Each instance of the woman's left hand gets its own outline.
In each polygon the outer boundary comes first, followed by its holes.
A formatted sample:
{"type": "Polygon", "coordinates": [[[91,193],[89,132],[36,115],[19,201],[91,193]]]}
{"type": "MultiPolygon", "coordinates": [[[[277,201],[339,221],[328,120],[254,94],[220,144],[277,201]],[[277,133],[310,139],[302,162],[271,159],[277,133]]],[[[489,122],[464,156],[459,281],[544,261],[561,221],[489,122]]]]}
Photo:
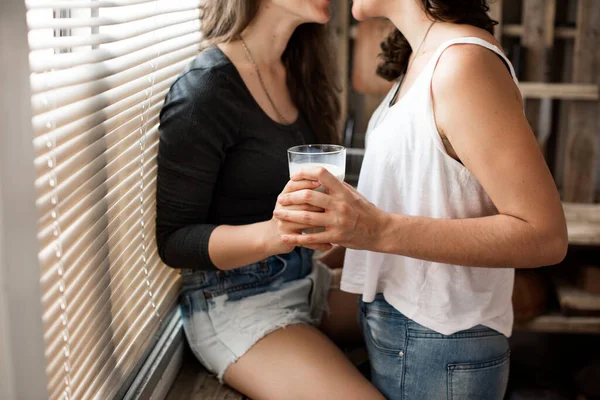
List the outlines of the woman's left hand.
{"type": "Polygon", "coordinates": [[[327,228],[324,232],[309,234],[286,234],[282,236],[282,241],[299,246],[308,246],[319,243],[331,243],[354,249],[375,250],[384,227],[387,213],[379,209],[360,194],[350,185],[341,181],[324,168],[309,168],[300,171],[292,176],[292,181],[298,181],[305,180],[318,181],[327,193],[323,193],[313,190],[300,190],[295,192],[283,194],[278,198],[278,203],[285,207],[278,207],[273,215],[281,220],[300,224],[327,228]],[[323,212],[292,210],[286,206],[309,205],[325,210],[323,212]]]}

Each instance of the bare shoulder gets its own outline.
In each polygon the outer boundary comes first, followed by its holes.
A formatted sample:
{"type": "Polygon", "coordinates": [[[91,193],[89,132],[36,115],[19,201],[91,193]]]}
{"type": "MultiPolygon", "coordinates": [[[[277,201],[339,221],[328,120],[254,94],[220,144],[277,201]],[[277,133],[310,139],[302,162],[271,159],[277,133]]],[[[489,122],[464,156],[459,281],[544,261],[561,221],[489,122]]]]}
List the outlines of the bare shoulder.
{"type": "Polygon", "coordinates": [[[480,91],[484,89],[494,91],[496,95],[504,93],[520,101],[520,94],[505,63],[498,54],[485,47],[475,44],[455,44],[445,50],[438,61],[432,80],[432,89],[435,96],[455,95],[459,92],[467,93],[473,91],[480,91]]]}

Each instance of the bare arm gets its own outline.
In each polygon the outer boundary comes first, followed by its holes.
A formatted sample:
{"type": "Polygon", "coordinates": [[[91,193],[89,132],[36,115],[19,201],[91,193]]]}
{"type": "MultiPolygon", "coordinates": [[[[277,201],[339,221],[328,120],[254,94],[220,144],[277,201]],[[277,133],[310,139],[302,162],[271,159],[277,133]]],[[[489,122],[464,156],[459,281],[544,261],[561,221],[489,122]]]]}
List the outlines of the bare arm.
{"type": "Polygon", "coordinates": [[[448,139],[465,166],[480,182],[498,209],[498,215],[468,219],[436,219],[385,213],[378,209],[350,187],[338,184],[328,176],[327,171],[307,171],[293,179],[317,179],[329,190],[330,196],[314,193],[299,192],[284,196],[283,205],[303,202],[325,208],[325,214],[283,210],[277,213],[280,218],[318,225],[328,225],[327,232],[307,236],[285,235],[284,240],[296,244],[330,242],[349,247],[402,255],[415,258],[464,266],[525,268],[559,263],[564,257],[567,245],[566,225],[563,211],[555,185],[523,113],[517,89],[500,59],[488,50],[474,46],[449,48],[441,59],[432,84],[437,127],[448,139]]]}
{"type": "MultiPolygon", "coordinates": [[[[270,220],[254,224],[235,226],[222,225],[215,228],[209,240],[209,252],[212,262],[220,269],[232,269],[259,261],[276,254],[282,254],[291,252],[295,246],[282,242],[282,233],[296,233],[311,226],[286,222],[274,218],[270,220]]],[[[289,182],[283,193],[291,192],[305,189],[312,190],[319,184],[310,181],[289,182]]],[[[311,248],[323,250],[328,250],[331,245],[318,245],[311,248]]],[[[298,207],[303,210],[306,207],[298,207]]]]}

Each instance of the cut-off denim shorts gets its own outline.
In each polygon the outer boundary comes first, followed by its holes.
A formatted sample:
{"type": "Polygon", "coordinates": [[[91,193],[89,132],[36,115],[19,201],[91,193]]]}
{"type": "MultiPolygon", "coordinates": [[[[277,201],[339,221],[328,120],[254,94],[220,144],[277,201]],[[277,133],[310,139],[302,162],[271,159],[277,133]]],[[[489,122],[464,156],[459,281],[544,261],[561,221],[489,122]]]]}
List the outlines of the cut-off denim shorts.
{"type": "Polygon", "coordinates": [[[182,270],[183,288],[180,298],[180,302],[185,333],[193,353],[205,367],[222,381],[224,374],[228,367],[246,353],[252,346],[269,333],[292,324],[303,324],[318,325],[327,306],[327,299],[331,281],[331,271],[320,262],[313,262],[313,251],[303,248],[298,248],[289,254],[273,256],[262,261],[233,270],[221,271],[204,271],[182,270]]]}
{"type": "Polygon", "coordinates": [[[388,400],[502,400],[507,386],[509,371],[510,352],[508,339],[501,333],[481,325],[450,335],[444,335],[427,328],[409,319],[393,307],[379,294],[374,301],[369,303],[361,301],[359,318],[362,326],[371,365],[372,382],[388,400]]]}

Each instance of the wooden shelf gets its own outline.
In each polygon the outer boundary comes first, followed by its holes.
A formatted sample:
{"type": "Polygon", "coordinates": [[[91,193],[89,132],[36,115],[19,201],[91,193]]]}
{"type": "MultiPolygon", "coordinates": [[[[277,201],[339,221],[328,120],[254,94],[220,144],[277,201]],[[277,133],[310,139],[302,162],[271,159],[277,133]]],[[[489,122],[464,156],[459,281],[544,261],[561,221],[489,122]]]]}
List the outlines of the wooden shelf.
{"type": "MultiPolygon", "coordinates": [[[[523,36],[524,32],[524,28],[522,25],[514,24],[506,24],[502,26],[502,34],[506,36],[513,37],[519,37],[523,36]]],[[[576,37],[577,33],[576,28],[572,27],[556,27],[554,30],[555,37],[563,39],[572,39],[576,37]]]]}
{"type": "Polygon", "coordinates": [[[515,323],[514,330],[517,331],[535,332],[552,333],[565,333],[588,334],[600,334],[600,317],[570,317],[558,314],[551,314],[538,317],[525,323],[515,323]]]}
{"type": "Polygon", "coordinates": [[[563,203],[568,229],[569,243],[576,245],[600,245],[600,204],[563,203]]]}
{"type": "Polygon", "coordinates": [[[596,101],[600,99],[599,89],[597,85],[593,84],[550,83],[537,82],[519,82],[519,88],[524,98],[550,98],[564,100],[585,100],[596,101]]]}

